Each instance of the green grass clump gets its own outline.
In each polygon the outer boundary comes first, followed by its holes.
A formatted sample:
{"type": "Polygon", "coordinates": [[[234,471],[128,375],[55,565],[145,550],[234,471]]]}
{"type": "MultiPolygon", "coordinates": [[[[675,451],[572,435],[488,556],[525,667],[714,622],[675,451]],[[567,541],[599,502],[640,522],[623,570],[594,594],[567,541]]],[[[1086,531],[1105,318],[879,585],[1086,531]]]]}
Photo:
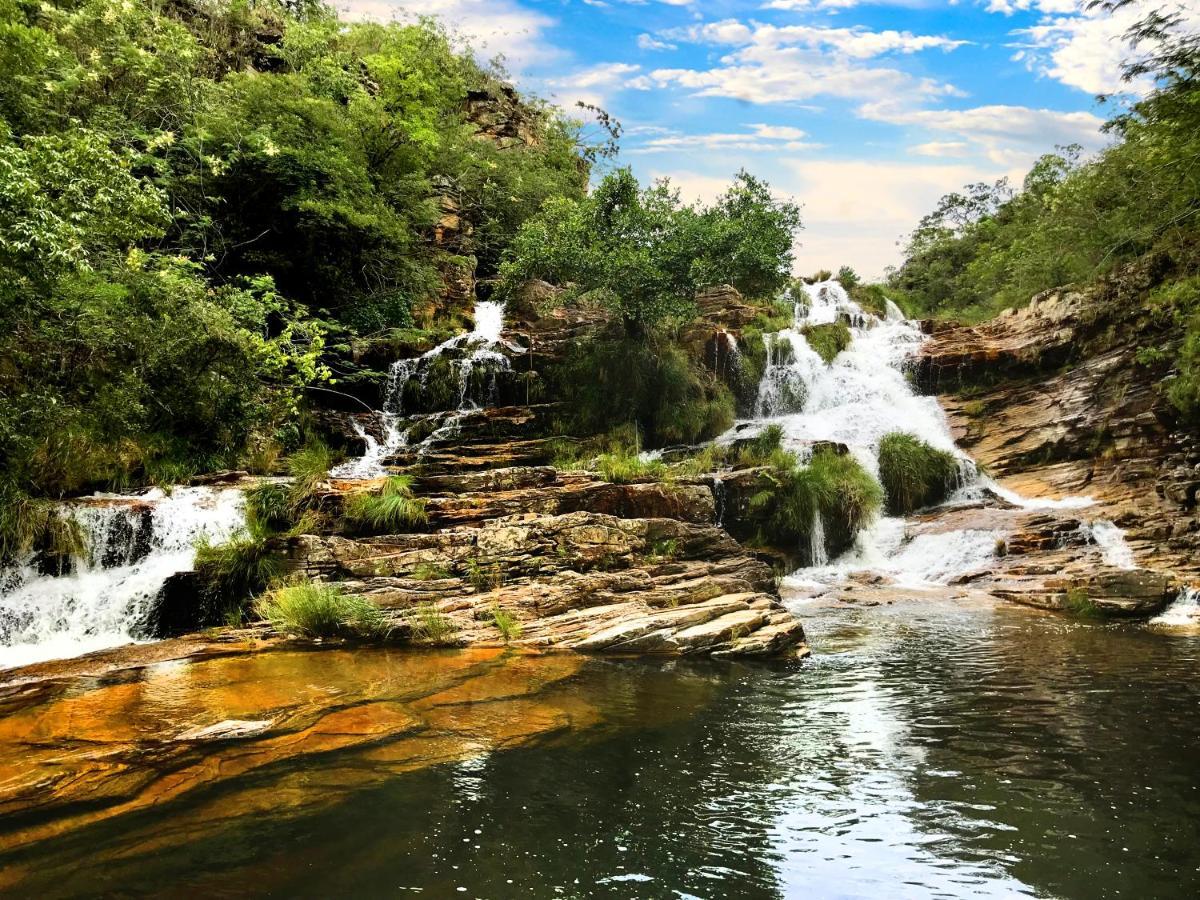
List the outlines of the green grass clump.
{"type": "Polygon", "coordinates": [[[224,542],[213,543],[204,537],[197,543],[193,567],[201,578],[206,593],[229,604],[240,604],[263,590],[282,573],[282,563],[278,555],[272,551],[269,543],[272,533],[257,524],[251,519],[246,528],[239,531],[224,542]]]}
{"type": "Polygon", "coordinates": [[[506,643],[519,637],[522,631],[522,626],[512,615],[501,607],[497,605],[490,609],[493,621],[506,643]]]}
{"type": "Polygon", "coordinates": [[[888,512],[893,515],[905,515],[915,510],[944,500],[954,486],[958,471],[958,463],[952,453],[934,448],[913,435],[901,432],[893,432],[884,436],[879,446],[879,468],[881,480],[886,493],[888,512]]]}
{"type": "Polygon", "coordinates": [[[466,570],[468,579],[477,592],[482,592],[495,589],[503,585],[505,580],[505,574],[499,564],[482,565],[478,560],[472,559],[467,562],[466,570]]]}
{"type": "Polygon", "coordinates": [[[277,532],[286,531],[295,525],[296,510],[293,506],[290,487],[282,483],[263,482],[245,492],[246,501],[245,510],[247,521],[263,529],[277,532]]]}
{"type": "Polygon", "coordinates": [[[426,561],[421,561],[414,568],[412,576],[414,580],[421,581],[427,581],[438,580],[452,577],[452,573],[449,569],[442,565],[426,561]]]}
{"type": "Polygon", "coordinates": [[[598,457],[596,462],[601,478],[611,483],[624,484],[651,479],[660,479],[666,476],[667,468],[660,459],[643,460],[635,452],[618,450],[613,452],[603,454],[598,457]]]}
{"type": "Polygon", "coordinates": [[[388,478],[377,492],[359,494],[350,499],[345,510],[345,520],[357,532],[396,533],[410,530],[427,522],[426,500],[413,497],[411,485],[412,481],[410,476],[396,476],[388,478]]]}
{"type": "Polygon", "coordinates": [[[288,460],[288,469],[293,479],[289,495],[293,508],[300,508],[307,504],[315,494],[321,484],[327,480],[329,471],[335,463],[335,455],[329,447],[319,443],[311,443],[290,456],[288,460]]]}
{"type": "Polygon", "coordinates": [[[1064,603],[1065,611],[1082,618],[1098,618],[1102,616],[1102,612],[1090,598],[1087,588],[1082,586],[1073,586],[1066,593],[1064,603]]]}
{"type": "Polygon", "coordinates": [[[883,492],[877,481],[850,454],[840,454],[830,448],[815,452],[807,465],[800,465],[794,456],[781,451],[774,454],[774,464],[764,476],[763,486],[750,500],[751,508],[762,516],[758,538],[761,543],[782,547],[802,547],[810,540],[815,520],[819,515],[828,538],[843,544],[872,521],[882,504],[883,492]]]}
{"type": "Polygon", "coordinates": [[[389,631],[386,618],[377,606],[365,598],[346,594],[338,584],[310,581],[306,579],[291,582],[276,588],[263,596],[257,605],[258,613],[280,631],[294,632],[310,637],[384,637],[389,631]]]}
{"type": "Polygon", "coordinates": [[[841,321],[830,323],[805,326],[802,332],[810,347],[823,359],[826,364],[830,364],[834,358],[849,346],[851,342],[851,334],[847,325],[841,321]]]}
{"type": "Polygon", "coordinates": [[[421,640],[436,644],[445,642],[457,632],[457,628],[453,621],[440,613],[432,603],[423,603],[418,605],[409,617],[409,621],[414,639],[421,640]]]}

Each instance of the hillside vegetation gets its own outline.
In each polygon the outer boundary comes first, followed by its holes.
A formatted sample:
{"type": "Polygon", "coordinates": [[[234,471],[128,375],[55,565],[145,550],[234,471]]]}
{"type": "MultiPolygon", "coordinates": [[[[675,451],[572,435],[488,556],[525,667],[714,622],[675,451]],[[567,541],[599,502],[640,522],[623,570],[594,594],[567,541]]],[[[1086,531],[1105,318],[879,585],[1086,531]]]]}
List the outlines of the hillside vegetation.
{"type": "Polygon", "coordinates": [[[1200,36],[1180,33],[1172,19],[1152,13],[1131,34],[1145,55],[1125,71],[1129,81],[1151,79],[1156,89],[1107,122],[1112,144],[1092,158],[1084,159],[1078,146],[1064,147],[1039,159],[1016,191],[1005,181],[974,184],[942,198],[909,237],[903,264],[888,278],[888,286],[913,314],[971,321],[986,318],[1005,308],[1021,306],[1039,292],[1065,285],[1086,285],[1135,264],[1156,284],[1143,299],[1144,310],[1163,327],[1163,344],[1145,348],[1146,359],[1164,358],[1176,365],[1165,389],[1183,416],[1200,417],[1200,36]]]}

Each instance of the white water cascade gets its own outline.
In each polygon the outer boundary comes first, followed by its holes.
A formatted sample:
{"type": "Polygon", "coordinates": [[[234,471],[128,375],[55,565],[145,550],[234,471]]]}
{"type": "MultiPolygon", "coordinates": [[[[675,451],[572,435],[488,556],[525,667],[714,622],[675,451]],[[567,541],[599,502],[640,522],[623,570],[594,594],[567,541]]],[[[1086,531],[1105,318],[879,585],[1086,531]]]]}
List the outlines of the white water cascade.
{"type": "Polygon", "coordinates": [[[239,490],[179,486],[168,494],[156,489],[139,496],[97,495],[87,500],[63,504],[62,513],[76,522],[83,538],[84,553],[70,560],[69,572],[59,575],[41,573],[33,556],[0,573],[0,669],[52,659],[70,657],[135,641],[168,577],[192,568],[197,540],[205,538],[221,542],[242,527],[244,494],[239,490]]]}
{"type": "MultiPolygon", "coordinates": [[[[955,445],[944,415],[935,398],[917,394],[905,374],[905,366],[925,338],[915,322],[907,320],[897,305],[887,300],[883,318],[863,310],[835,279],[803,286],[803,296],[793,297],[794,321],[792,327],[765,337],[768,363],[760,384],[754,419],[739,423],[720,441],[746,436],[746,425],[779,425],[784,431],[784,445],[804,458],[815,441],[843,443],[867,470],[878,476],[878,448],[882,437],[893,431],[908,432],[935,448],[952,453],[960,461],[957,500],[979,499],[987,488],[1012,503],[1029,508],[1077,508],[1092,504],[1089,497],[1070,497],[1059,500],[1028,499],[1000,487],[979,472],[972,460],[955,445]],[[841,321],[850,328],[852,342],[828,364],[810,347],[804,333],[806,328],[841,321]]],[[[831,563],[814,546],[811,556],[815,565],[793,576],[797,583],[834,580],[849,573],[868,569],[891,576],[898,585],[914,587],[944,584],[958,574],[987,565],[1003,533],[986,529],[927,534],[905,541],[905,520],[883,517],[859,536],[855,548],[831,563]]],[[[1112,565],[1125,565],[1123,535],[1110,523],[1094,523],[1090,535],[1112,565]]]]}
{"type": "Polygon", "coordinates": [[[1190,587],[1182,590],[1174,602],[1159,615],[1150,620],[1150,624],[1175,627],[1200,627],[1200,588],[1190,587]]]}
{"type": "Polygon", "coordinates": [[[511,369],[509,357],[501,349],[520,354],[524,349],[502,339],[505,303],[492,301],[479,301],[474,308],[474,328],[450,338],[418,357],[397,360],[391,365],[382,408],[379,412],[382,440],[377,439],[357,422],[352,425],[365,446],[364,455],[335,468],[330,474],[342,478],[374,478],[386,474],[382,461],[408,445],[409,431],[401,426],[405,416],[404,397],[409,384],[414,380],[423,387],[430,375],[432,363],[449,351],[463,351],[455,369],[459,391],[458,414],[450,416],[424,443],[452,434],[463,412],[479,407],[469,395],[475,369],[485,369],[491,374],[491,391],[495,390],[496,374],[511,369]]]}

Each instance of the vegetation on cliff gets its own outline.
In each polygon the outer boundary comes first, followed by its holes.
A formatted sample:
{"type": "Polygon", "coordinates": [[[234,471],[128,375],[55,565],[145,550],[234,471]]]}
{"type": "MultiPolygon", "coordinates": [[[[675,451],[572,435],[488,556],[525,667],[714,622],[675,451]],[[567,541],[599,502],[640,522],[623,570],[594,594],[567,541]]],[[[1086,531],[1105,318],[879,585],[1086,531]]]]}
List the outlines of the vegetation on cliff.
{"type": "Polygon", "coordinates": [[[887,509],[890,515],[906,515],[919,508],[940,502],[947,497],[957,478],[958,463],[953,454],[932,447],[914,435],[902,432],[892,432],[882,438],[878,452],[880,478],[887,500],[887,509]]]}
{"type": "Polygon", "coordinates": [[[329,348],[369,332],[408,325],[422,317],[467,260],[485,276],[496,272],[504,246],[549,197],[582,198],[591,160],[604,149],[583,144],[577,124],[515,93],[434,25],[346,24],[320,3],[122,3],[117,0],[0,0],[0,361],[0,444],[5,502],[26,494],[62,494],[98,485],[178,480],[186,472],[236,464],[263,447],[294,449],[303,439],[295,423],[310,386],[330,391],[329,348]],[[509,112],[503,122],[472,115],[480,102],[509,112]]]}
{"type": "MultiPolygon", "coordinates": [[[[1147,349],[1147,359],[1175,365],[1165,389],[1182,414],[1200,420],[1200,204],[1200,169],[1195,164],[1200,155],[1200,35],[1182,33],[1172,15],[1152,12],[1132,31],[1144,55],[1125,69],[1128,81],[1152,81],[1156,89],[1106,123],[1115,142],[1091,159],[1084,159],[1078,146],[1061,147],[1036,162],[1017,191],[1005,181],[973,184],[944,197],[909,236],[903,265],[889,277],[889,286],[913,313],[972,320],[987,317],[1006,307],[1020,306],[1042,291],[1068,284],[1083,285],[1135,264],[1157,287],[1140,299],[1162,329],[1162,341],[1147,349]]],[[[1126,6],[1125,0],[1112,0],[1107,6],[1126,6]]]]}

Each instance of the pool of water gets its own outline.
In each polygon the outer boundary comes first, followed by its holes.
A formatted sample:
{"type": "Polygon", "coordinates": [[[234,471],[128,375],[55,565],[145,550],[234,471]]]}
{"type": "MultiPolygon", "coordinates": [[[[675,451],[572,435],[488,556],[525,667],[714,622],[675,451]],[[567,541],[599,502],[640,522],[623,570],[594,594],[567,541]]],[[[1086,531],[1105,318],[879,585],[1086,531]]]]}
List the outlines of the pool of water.
{"type": "MultiPolygon", "coordinates": [[[[229,769],[245,750],[221,749],[207,761],[211,777],[117,815],[88,820],[77,805],[53,812],[19,809],[20,827],[38,826],[37,839],[0,853],[0,885],[12,893],[45,896],[116,894],[359,896],[419,894],[432,897],[1194,897],[1200,879],[1200,638],[1145,627],[1077,623],[1008,606],[935,602],[804,611],[815,656],[799,667],[589,659],[559,666],[533,689],[515,688],[546,660],[525,660],[505,674],[504,689],[478,690],[420,726],[378,729],[368,740],[323,744],[307,753],[278,752],[261,766],[229,769]]],[[[292,660],[287,674],[310,699],[335,682],[338,697],[351,679],[370,679],[375,700],[413,691],[413,669],[372,668],[372,651],[359,651],[354,673],[319,652],[292,660]]],[[[166,764],[122,788],[121,803],[172,772],[166,764]]],[[[0,849],[6,846],[4,820],[16,807],[0,805],[0,849]]],[[[443,655],[429,658],[432,667],[455,666],[443,655]]]]}

